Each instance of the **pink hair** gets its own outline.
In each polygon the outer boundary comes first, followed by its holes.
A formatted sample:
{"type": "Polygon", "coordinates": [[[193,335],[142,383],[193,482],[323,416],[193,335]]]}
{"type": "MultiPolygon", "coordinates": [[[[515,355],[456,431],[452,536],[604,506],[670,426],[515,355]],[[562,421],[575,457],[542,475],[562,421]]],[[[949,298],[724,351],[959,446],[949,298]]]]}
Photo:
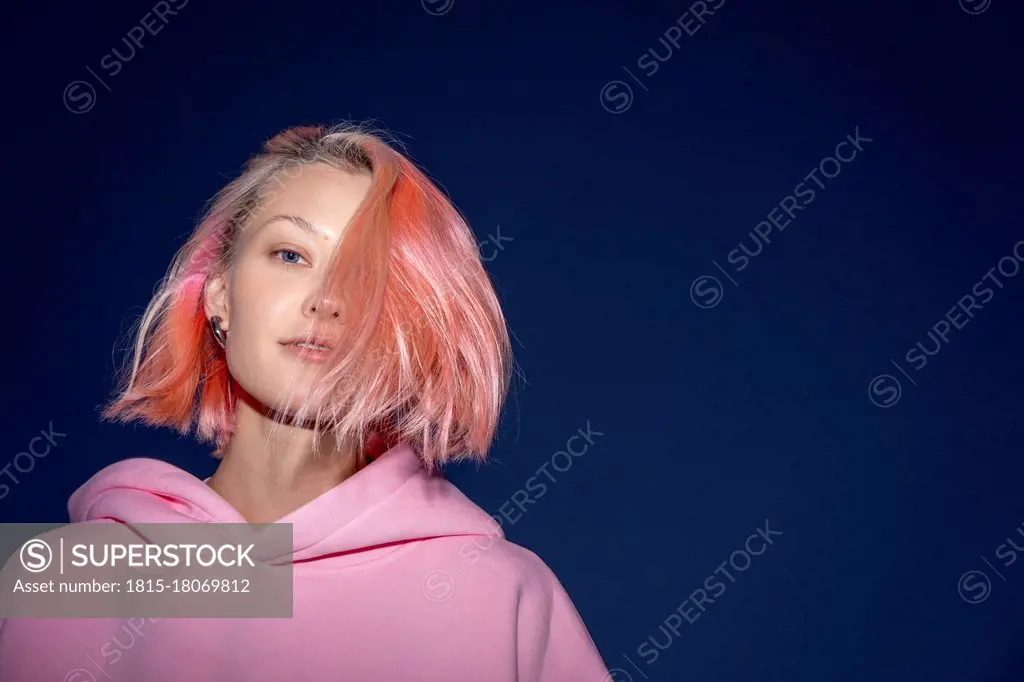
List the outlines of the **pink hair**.
{"type": "Polygon", "coordinates": [[[230,267],[237,242],[252,215],[266,202],[272,182],[310,163],[325,163],[349,172],[370,174],[372,187],[349,225],[329,265],[324,290],[344,301],[344,334],[329,369],[297,414],[329,427],[337,438],[356,443],[365,455],[399,441],[412,442],[429,468],[460,460],[486,460],[510,381],[511,350],[504,317],[495,291],[480,258],[472,232],[456,208],[422,171],[379,137],[347,124],[330,128],[315,126],[288,129],[266,143],[263,152],[250,159],[241,175],[222,189],[175,259],[139,323],[130,365],[116,397],[104,409],[103,418],[126,422],[137,419],[154,426],[167,426],[222,447],[233,433],[235,408],[225,352],[212,338],[202,301],[207,278],[230,267]]]}

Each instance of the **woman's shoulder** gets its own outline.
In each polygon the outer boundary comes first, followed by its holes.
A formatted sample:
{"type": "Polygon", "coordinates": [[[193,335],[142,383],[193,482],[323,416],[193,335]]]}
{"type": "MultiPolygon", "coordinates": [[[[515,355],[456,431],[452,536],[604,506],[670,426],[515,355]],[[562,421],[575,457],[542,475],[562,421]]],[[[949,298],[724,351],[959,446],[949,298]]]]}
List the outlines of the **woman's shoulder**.
{"type": "Polygon", "coordinates": [[[515,543],[499,535],[475,535],[445,538],[442,551],[456,573],[477,574],[519,590],[545,590],[559,583],[554,572],[540,555],[527,547],[515,543]]]}

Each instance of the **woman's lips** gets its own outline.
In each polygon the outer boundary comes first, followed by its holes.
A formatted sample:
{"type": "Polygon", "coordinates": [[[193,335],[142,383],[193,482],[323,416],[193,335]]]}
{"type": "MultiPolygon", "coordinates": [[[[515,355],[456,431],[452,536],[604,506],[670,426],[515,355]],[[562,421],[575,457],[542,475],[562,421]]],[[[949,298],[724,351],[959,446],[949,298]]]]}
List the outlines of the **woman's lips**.
{"type": "Polygon", "coordinates": [[[294,342],[283,344],[284,348],[292,354],[305,362],[316,363],[323,363],[330,357],[330,350],[301,344],[294,342]]]}

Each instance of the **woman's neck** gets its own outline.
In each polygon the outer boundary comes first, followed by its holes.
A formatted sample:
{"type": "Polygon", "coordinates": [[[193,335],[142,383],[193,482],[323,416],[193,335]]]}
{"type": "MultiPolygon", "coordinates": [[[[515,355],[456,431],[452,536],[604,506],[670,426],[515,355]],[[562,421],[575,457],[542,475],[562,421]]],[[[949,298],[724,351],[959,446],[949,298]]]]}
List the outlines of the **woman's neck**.
{"type": "Polygon", "coordinates": [[[276,521],[335,487],[358,470],[360,458],[354,448],[341,448],[328,438],[321,440],[320,451],[314,457],[312,430],[277,423],[254,409],[241,398],[237,403],[235,430],[229,442],[223,449],[221,463],[207,484],[231,505],[250,523],[268,523],[276,521]]]}

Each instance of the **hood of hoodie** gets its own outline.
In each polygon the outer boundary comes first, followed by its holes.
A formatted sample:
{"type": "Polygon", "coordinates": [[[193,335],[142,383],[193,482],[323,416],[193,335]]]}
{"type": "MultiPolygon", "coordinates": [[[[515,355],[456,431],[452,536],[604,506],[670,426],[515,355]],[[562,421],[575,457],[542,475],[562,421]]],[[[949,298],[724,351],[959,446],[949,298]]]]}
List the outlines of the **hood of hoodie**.
{"type": "MultiPolygon", "coordinates": [[[[498,523],[440,474],[428,475],[418,455],[410,445],[401,442],[340,484],[276,521],[292,524],[293,544],[291,556],[279,557],[286,562],[304,562],[329,556],[375,549],[387,545],[440,537],[475,535],[505,537],[498,523]]],[[[155,523],[247,523],[237,510],[199,478],[169,463],[149,458],[134,458],[112,464],[98,472],[71,495],[68,506],[71,522],[110,521],[129,524],[155,523]]]]}

